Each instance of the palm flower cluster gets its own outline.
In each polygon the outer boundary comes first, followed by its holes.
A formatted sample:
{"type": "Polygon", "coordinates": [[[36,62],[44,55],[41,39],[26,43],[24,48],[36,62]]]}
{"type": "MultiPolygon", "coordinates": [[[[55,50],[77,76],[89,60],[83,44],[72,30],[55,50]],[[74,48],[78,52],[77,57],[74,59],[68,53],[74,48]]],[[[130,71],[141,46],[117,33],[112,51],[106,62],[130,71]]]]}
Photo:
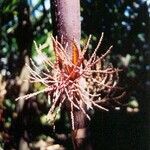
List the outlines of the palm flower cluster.
{"type": "MultiPolygon", "coordinates": [[[[95,106],[96,107],[107,111],[109,110],[101,105],[102,102],[107,101],[112,97],[112,91],[119,89],[118,84],[118,73],[120,70],[109,65],[104,66],[102,62],[104,62],[106,57],[110,52],[112,48],[112,45],[101,57],[97,57],[96,53],[100,46],[103,38],[103,32],[101,37],[91,57],[87,61],[85,58],[85,54],[89,46],[89,43],[91,39],[90,35],[85,47],[81,50],[78,46],[77,42],[74,40],[71,47],[72,57],[68,55],[67,51],[68,45],[67,47],[67,43],[64,47],[57,39],[53,38],[53,45],[56,59],[54,63],[47,57],[46,57],[42,51],[44,49],[40,46],[36,46],[37,53],[42,57],[44,61],[44,65],[46,69],[40,73],[34,70],[29,66],[27,65],[31,75],[29,80],[33,83],[38,82],[44,85],[45,88],[39,91],[17,98],[17,100],[22,100],[28,99],[41,93],[48,93],[48,100],[51,101],[51,106],[48,115],[49,117],[53,114],[57,107],[60,108],[67,103],[69,106],[69,110],[71,115],[72,125],[73,128],[74,124],[74,119],[73,112],[79,110],[83,112],[88,119],[91,119],[87,111],[89,109],[93,110],[95,106]]],[[[31,59],[32,66],[37,70],[39,69],[31,59]]]]}

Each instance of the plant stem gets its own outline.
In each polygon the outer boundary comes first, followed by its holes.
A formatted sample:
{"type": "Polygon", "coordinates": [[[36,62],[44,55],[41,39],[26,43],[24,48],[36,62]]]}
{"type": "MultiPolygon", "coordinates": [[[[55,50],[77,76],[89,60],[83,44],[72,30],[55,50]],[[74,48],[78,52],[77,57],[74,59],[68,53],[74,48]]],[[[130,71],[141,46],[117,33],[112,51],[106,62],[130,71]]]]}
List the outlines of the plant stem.
{"type": "MultiPolygon", "coordinates": [[[[51,10],[53,26],[53,32],[54,36],[57,36],[62,45],[68,43],[68,48],[67,50],[68,56],[72,57],[72,44],[73,40],[75,40],[79,46],[81,34],[80,12],[80,1],[78,0],[51,0],[51,10]],[[63,36],[63,41],[61,41],[61,39],[63,36]]],[[[92,150],[92,149],[89,131],[89,124],[90,122],[83,112],[80,110],[75,110],[73,111],[74,121],[74,128],[72,128],[72,139],[74,147],[74,150],[92,150]]],[[[70,114],[70,109],[68,109],[68,114],[70,114]]],[[[71,114],[70,116],[70,121],[71,119],[71,114]]],[[[66,106],[68,108],[67,103],[66,106]]]]}

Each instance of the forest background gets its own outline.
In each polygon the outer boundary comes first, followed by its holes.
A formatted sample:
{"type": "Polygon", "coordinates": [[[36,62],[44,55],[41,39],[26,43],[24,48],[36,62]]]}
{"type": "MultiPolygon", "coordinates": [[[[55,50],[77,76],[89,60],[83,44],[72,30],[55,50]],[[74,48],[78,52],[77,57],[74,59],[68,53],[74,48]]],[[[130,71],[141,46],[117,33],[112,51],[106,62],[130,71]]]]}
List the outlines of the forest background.
{"type": "MultiPolygon", "coordinates": [[[[105,34],[102,47],[105,50],[111,43],[114,47],[109,59],[113,65],[124,69],[120,77],[121,80],[126,89],[127,93],[122,106],[118,106],[108,112],[96,111],[91,123],[92,135],[95,140],[96,149],[123,150],[148,150],[150,147],[149,140],[150,130],[149,125],[150,105],[149,98],[150,80],[149,81],[150,72],[150,5],[149,1],[143,0],[81,0],[81,21],[82,31],[81,46],[85,42],[90,34],[92,34],[92,42],[89,48],[89,54],[92,54],[92,50],[95,46],[100,36],[101,32],[105,34]]],[[[23,80],[28,80],[28,72],[24,64],[28,63],[28,58],[32,58],[40,68],[42,61],[37,55],[33,41],[35,41],[39,44],[44,44],[45,48],[45,53],[52,59],[54,59],[51,37],[53,28],[50,10],[51,9],[49,0],[14,0],[10,1],[6,0],[1,0],[0,3],[0,145],[1,149],[17,149],[20,145],[20,149],[23,149],[23,146],[29,149],[35,149],[40,146],[46,147],[55,146],[56,149],[63,149],[63,147],[69,149],[72,145],[70,135],[70,126],[65,113],[61,114],[57,117],[55,133],[51,124],[46,121],[46,115],[50,106],[47,102],[47,97],[42,94],[31,100],[23,102],[15,102],[16,98],[29,92],[38,90],[43,87],[39,84],[30,85],[29,82],[23,82],[23,80]]],[[[98,51],[99,55],[105,51],[98,51]]]]}

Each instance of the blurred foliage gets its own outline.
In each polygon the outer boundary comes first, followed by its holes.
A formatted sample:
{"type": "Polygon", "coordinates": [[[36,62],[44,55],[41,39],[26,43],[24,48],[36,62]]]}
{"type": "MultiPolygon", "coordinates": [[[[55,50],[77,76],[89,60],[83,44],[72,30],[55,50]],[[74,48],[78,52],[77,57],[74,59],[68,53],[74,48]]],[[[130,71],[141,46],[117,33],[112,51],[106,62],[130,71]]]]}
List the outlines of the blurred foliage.
{"type": "MultiPolygon", "coordinates": [[[[101,54],[112,44],[114,47],[110,57],[111,62],[116,66],[125,69],[121,74],[121,84],[126,86],[127,94],[128,92],[127,100],[125,100],[126,106],[126,111],[131,113],[134,112],[143,112],[145,115],[149,103],[145,97],[147,95],[145,88],[150,88],[150,82],[148,79],[150,68],[149,60],[150,52],[150,44],[149,40],[150,33],[149,29],[150,23],[150,6],[149,1],[143,0],[81,0],[81,12],[82,34],[81,45],[83,45],[87,39],[89,34],[93,35],[89,50],[90,54],[100,36],[101,32],[105,33],[104,41],[101,50],[97,53],[101,54]]],[[[9,149],[16,148],[16,144],[13,135],[16,131],[13,129],[13,125],[18,115],[16,111],[16,102],[13,100],[16,98],[14,93],[5,92],[2,82],[11,82],[15,87],[17,92],[16,80],[14,77],[19,75],[15,72],[16,64],[18,63],[19,51],[15,35],[18,24],[19,24],[18,20],[18,7],[21,0],[14,0],[10,1],[6,0],[1,0],[0,3],[0,73],[4,81],[0,80],[0,143],[0,147],[4,149],[4,144],[10,144],[9,149]],[[10,65],[10,59],[13,60],[10,65]]],[[[54,59],[52,51],[52,43],[49,36],[52,34],[52,29],[49,0],[36,0],[38,1],[30,0],[22,0],[22,1],[27,2],[30,7],[30,19],[33,32],[33,39],[39,44],[45,44],[45,53],[54,59]]],[[[30,123],[29,127],[38,128],[30,132],[36,137],[42,134],[46,134],[46,139],[49,135],[53,137],[52,127],[49,127],[50,124],[46,122],[45,117],[48,111],[49,105],[47,102],[47,97],[44,95],[40,95],[32,102],[37,104],[38,110],[35,112],[36,116],[33,120],[34,124],[30,123]]],[[[36,56],[34,43],[32,46],[32,56],[35,62],[40,66],[40,60],[36,56]]],[[[43,87],[36,84],[32,86],[32,90],[36,90],[43,87]]],[[[68,131],[68,126],[67,121],[66,122],[67,129],[63,129],[68,131]]],[[[62,126],[62,121],[60,127],[58,125],[58,131],[62,126]]],[[[28,114],[29,115],[33,114],[31,110],[28,114]]],[[[63,117],[63,122],[68,118],[63,117]]],[[[7,85],[7,90],[9,90],[9,85],[7,85]]],[[[61,116],[58,116],[58,121],[61,116]]],[[[34,141],[35,139],[29,138],[34,141]]],[[[28,109],[25,111],[29,111],[29,107],[28,109]]],[[[44,140],[41,137],[40,140],[44,140]]],[[[36,145],[32,144],[30,145],[34,146],[36,145]]]]}
{"type": "MultiPolygon", "coordinates": [[[[149,39],[150,32],[149,29],[150,17],[149,10],[150,12],[149,2],[140,0],[136,1],[129,1],[131,0],[125,1],[118,0],[106,1],[101,0],[99,1],[87,0],[83,0],[81,3],[82,27],[82,34],[93,34],[97,38],[102,30],[105,34],[105,42],[102,48],[107,48],[111,43],[114,47],[111,56],[111,61],[116,65],[124,68],[125,72],[123,72],[122,79],[126,85],[131,96],[134,96],[137,101],[143,101],[144,88],[146,84],[150,84],[145,74],[148,74],[149,70],[149,63],[147,59],[149,55],[149,50],[150,46],[149,39]],[[147,55],[147,57],[144,56],[147,55]]],[[[101,54],[104,50],[100,50],[99,53],[101,54]]]]}

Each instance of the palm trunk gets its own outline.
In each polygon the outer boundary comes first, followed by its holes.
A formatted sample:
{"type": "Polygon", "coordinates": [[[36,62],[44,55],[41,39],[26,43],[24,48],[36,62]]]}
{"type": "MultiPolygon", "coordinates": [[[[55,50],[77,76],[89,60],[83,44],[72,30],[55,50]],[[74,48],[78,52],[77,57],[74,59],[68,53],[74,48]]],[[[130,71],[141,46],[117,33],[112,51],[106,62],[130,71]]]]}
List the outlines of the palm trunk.
{"type": "MultiPolygon", "coordinates": [[[[16,71],[19,76],[18,81],[20,82],[18,83],[19,87],[18,96],[22,96],[26,94],[28,92],[29,88],[29,78],[30,74],[28,69],[27,69],[25,65],[27,63],[29,66],[29,60],[31,56],[31,50],[33,39],[32,26],[29,17],[30,16],[29,7],[26,0],[22,1],[21,1],[18,6],[18,15],[19,13],[18,21],[19,21],[15,34],[19,52],[18,64],[17,62],[16,67],[16,71]],[[25,80],[26,80],[26,82],[22,82],[25,80]]],[[[27,117],[24,109],[25,109],[25,101],[19,100],[18,101],[17,106],[17,110],[16,110],[18,114],[17,120],[15,126],[16,129],[17,127],[17,132],[20,133],[15,135],[17,135],[18,149],[21,150],[28,150],[29,148],[28,141],[27,143],[28,135],[27,131],[25,127],[25,123],[24,123],[27,117]]]]}
{"type": "MultiPolygon", "coordinates": [[[[57,36],[59,41],[61,42],[61,38],[63,37],[63,43],[60,44],[63,44],[68,43],[68,48],[67,50],[70,57],[71,59],[72,53],[71,44],[74,38],[77,42],[79,46],[81,34],[80,12],[80,1],[78,0],[51,0],[51,7],[52,17],[54,36],[57,36]]],[[[74,129],[72,129],[72,137],[73,145],[75,150],[92,150],[92,147],[90,142],[89,125],[89,121],[83,113],[84,112],[80,111],[74,110],[73,115],[74,113],[74,129]]]]}

